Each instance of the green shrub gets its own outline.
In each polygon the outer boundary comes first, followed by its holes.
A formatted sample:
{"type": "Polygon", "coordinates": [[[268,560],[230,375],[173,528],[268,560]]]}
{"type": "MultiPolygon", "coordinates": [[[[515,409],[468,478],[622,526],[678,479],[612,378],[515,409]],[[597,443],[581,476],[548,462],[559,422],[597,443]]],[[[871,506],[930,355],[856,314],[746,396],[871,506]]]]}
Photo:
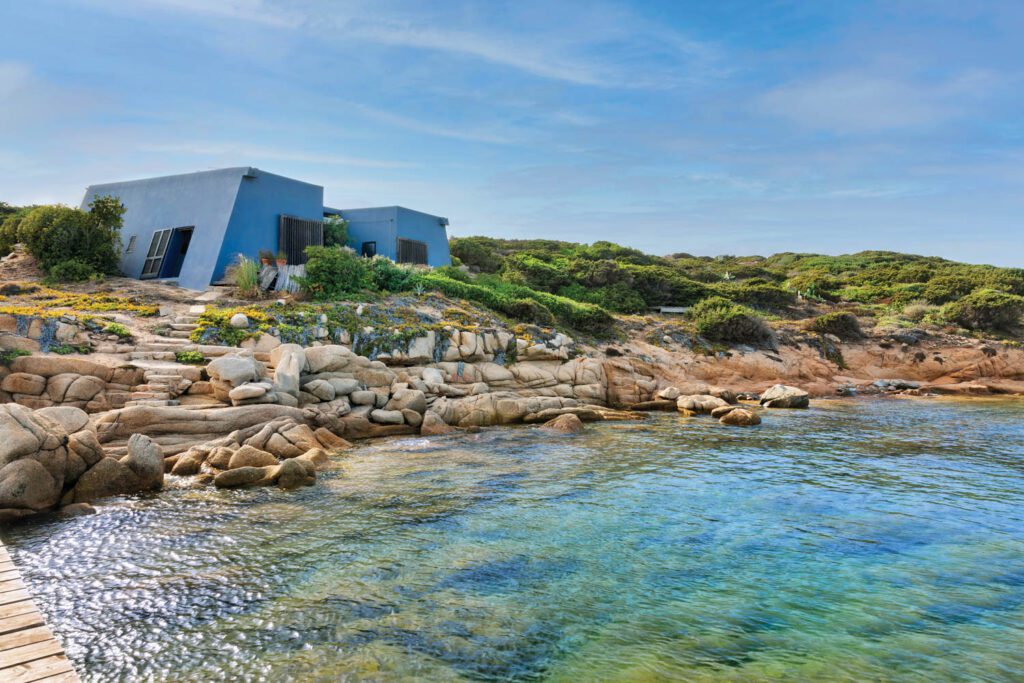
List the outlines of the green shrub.
{"type": "Polygon", "coordinates": [[[342,299],[366,288],[371,280],[367,260],[362,258],[349,248],[311,246],[306,248],[308,259],[305,270],[307,275],[296,279],[304,292],[316,301],[326,301],[342,299]]]}
{"type": "Polygon", "coordinates": [[[97,274],[94,268],[89,264],[76,259],[70,259],[60,262],[50,267],[47,280],[58,282],[79,282],[88,280],[97,274]]]}
{"type": "Polygon", "coordinates": [[[0,217],[0,257],[4,256],[11,252],[15,244],[19,242],[18,231],[19,225],[30,212],[38,207],[34,206],[18,208],[12,212],[8,212],[0,217]]]}
{"type": "Polygon", "coordinates": [[[687,278],[671,268],[664,266],[627,264],[621,267],[630,275],[632,287],[648,306],[658,306],[669,305],[684,306],[692,304],[712,294],[712,290],[706,285],[687,278]]]}
{"type": "Polygon", "coordinates": [[[256,261],[238,253],[236,261],[228,270],[226,274],[228,280],[233,282],[239,295],[246,298],[256,298],[260,292],[259,284],[260,264],[256,261]]]}
{"type": "Polygon", "coordinates": [[[512,255],[506,258],[502,270],[503,277],[510,282],[527,286],[541,291],[554,292],[571,282],[571,277],[566,268],[544,260],[531,253],[527,252],[512,255]]]}
{"type": "Polygon", "coordinates": [[[112,274],[117,272],[120,248],[120,230],[124,208],[117,199],[109,197],[98,197],[90,205],[90,212],[63,206],[42,206],[31,211],[17,226],[17,239],[25,243],[28,250],[43,270],[48,272],[59,263],[72,260],[87,264],[97,273],[112,274]]]}
{"type": "Polygon", "coordinates": [[[954,301],[969,294],[982,284],[981,279],[966,275],[946,275],[936,277],[927,283],[922,294],[923,298],[931,304],[943,304],[954,301]]]}
{"type": "Polygon", "coordinates": [[[742,282],[733,284],[722,285],[718,288],[722,295],[736,302],[762,309],[776,310],[792,306],[796,301],[796,293],[774,284],[759,282],[742,282]]]}
{"type": "Polygon", "coordinates": [[[369,260],[370,285],[374,290],[390,292],[399,292],[406,289],[412,273],[410,268],[398,265],[384,256],[378,255],[369,260]]]}
{"type": "Polygon", "coordinates": [[[434,269],[434,272],[445,277],[463,282],[470,282],[471,280],[470,276],[464,271],[453,264],[449,266],[441,266],[434,269]]]}
{"type": "Polygon", "coordinates": [[[762,319],[751,309],[717,296],[702,300],[689,311],[689,316],[694,323],[699,334],[712,341],[744,343],[757,345],[774,341],[772,331],[762,319]]]}
{"type": "Polygon", "coordinates": [[[323,224],[323,240],[324,246],[330,247],[331,246],[343,247],[348,245],[349,240],[348,225],[348,221],[336,215],[324,217],[323,224]]]}
{"type": "Polygon", "coordinates": [[[175,359],[178,363],[187,364],[193,364],[200,365],[205,364],[205,357],[201,352],[192,350],[175,351],[175,359]]]}
{"type": "Polygon", "coordinates": [[[947,304],[943,309],[943,317],[970,330],[996,330],[1011,331],[1020,324],[1021,317],[1024,313],[1024,297],[990,289],[981,289],[970,294],[957,301],[947,304]]]}
{"type": "Polygon", "coordinates": [[[0,351],[0,366],[9,366],[16,358],[31,355],[29,351],[22,349],[5,349],[0,351]]]}
{"type": "Polygon", "coordinates": [[[831,334],[844,340],[857,339],[863,336],[857,317],[850,312],[836,311],[819,316],[812,321],[809,327],[811,331],[821,334],[831,334]]]}
{"type": "Polygon", "coordinates": [[[497,249],[497,241],[491,238],[481,237],[467,237],[465,238],[454,238],[450,240],[450,253],[472,268],[476,268],[485,273],[493,273],[499,271],[502,265],[502,258],[497,249]]]}
{"type": "Polygon", "coordinates": [[[112,321],[103,328],[105,332],[115,335],[123,339],[128,339],[133,336],[130,330],[126,326],[112,321]]]}

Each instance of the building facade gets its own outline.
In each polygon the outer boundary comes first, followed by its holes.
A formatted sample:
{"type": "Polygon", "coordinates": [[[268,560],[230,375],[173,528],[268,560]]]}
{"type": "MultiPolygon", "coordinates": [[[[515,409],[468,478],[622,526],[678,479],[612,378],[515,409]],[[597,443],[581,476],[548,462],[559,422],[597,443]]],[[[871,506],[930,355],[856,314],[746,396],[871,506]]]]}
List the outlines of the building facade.
{"type": "Polygon", "coordinates": [[[182,287],[201,290],[223,278],[226,270],[240,253],[255,258],[260,250],[285,251],[294,259],[301,255],[302,245],[322,243],[322,231],[317,228],[325,215],[336,214],[350,221],[350,231],[359,252],[365,243],[392,260],[440,265],[450,264],[446,233],[447,219],[399,207],[347,210],[326,209],[323,204],[323,187],[249,167],[236,167],[209,171],[89,186],[82,201],[83,209],[98,196],[115,196],[126,208],[122,230],[121,271],[130,278],[175,280],[182,287]],[[300,229],[303,242],[296,248],[296,234],[300,229]]]}

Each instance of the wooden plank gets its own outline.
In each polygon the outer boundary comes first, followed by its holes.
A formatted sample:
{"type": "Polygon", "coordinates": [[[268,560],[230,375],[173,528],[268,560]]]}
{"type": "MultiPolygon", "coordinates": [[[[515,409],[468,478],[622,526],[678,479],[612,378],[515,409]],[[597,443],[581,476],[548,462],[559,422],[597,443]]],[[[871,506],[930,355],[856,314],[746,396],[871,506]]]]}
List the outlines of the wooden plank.
{"type": "Polygon", "coordinates": [[[9,560],[7,561],[0,561],[0,572],[16,571],[17,569],[15,565],[9,560]]]}
{"type": "Polygon", "coordinates": [[[26,590],[26,587],[20,579],[15,580],[0,581],[0,593],[4,593],[9,591],[22,590],[26,590]]]}
{"type": "Polygon", "coordinates": [[[54,638],[8,649],[0,652],[0,678],[4,675],[4,669],[23,664],[50,656],[64,654],[60,645],[54,638]]]}
{"type": "Polygon", "coordinates": [[[5,592],[0,592],[0,605],[4,605],[17,602],[24,600],[30,600],[31,598],[27,591],[23,589],[18,589],[5,592]]]}
{"type": "Polygon", "coordinates": [[[72,673],[73,669],[67,658],[60,655],[54,655],[49,657],[10,667],[6,669],[0,670],[0,679],[7,683],[33,683],[46,677],[64,673],[72,673]]]}
{"type": "Polygon", "coordinates": [[[54,640],[54,636],[48,627],[44,626],[37,626],[5,635],[0,641],[0,653],[4,650],[47,640],[54,640]]]}
{"type": "Polygon", "coordinates": [[[0,581],[4,581],[11,580],[20,579],[20,574],[15,568],[10,570],[0,572],[0,581]]]}
{"type": "Polygon", "coordinates": [[[72,671],[70,671],[38,679],[33,683],[80,683],[80,680],[77,675],[72,671]]]}
{"type": "Polygon", "coordinates": [[[42,616],[37,612],[26,614],[0,619],[0,635],[9,633],[31,627],[45,625],[42,616]]]}
{"type": "Polygon", "coordinates": [[[26,599],[22,601],[8,604],[0,606],[0,619],[31,613],[37,611],[31,600],[26,599]]]}

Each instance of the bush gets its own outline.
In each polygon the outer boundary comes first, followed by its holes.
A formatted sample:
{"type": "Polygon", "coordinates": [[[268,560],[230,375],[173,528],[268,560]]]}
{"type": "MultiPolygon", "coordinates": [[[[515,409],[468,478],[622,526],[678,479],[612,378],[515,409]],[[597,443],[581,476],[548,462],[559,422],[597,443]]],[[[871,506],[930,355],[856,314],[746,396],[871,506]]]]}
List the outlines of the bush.
{"type": "Polygon", "coordinates": [[[365,289],[370,281],[370,275],[366,260],[357,255],[352,249],[341,247],[327,247],[311,246],[306,248],[307,259],[305,277],[296,278],[301,288],[314,300],[323,301],[337,300],[365,289]]]}
{"type": "Polygon", "coordinates": [[[929,315],[937,311],[939,307],[929,304],[923,300],[916,300],[910,302],[903,308],[902,315],[909,320],[916,323],[920,323],[929,315]]]}
{"type": "Polygon", "coordinates": [[[927,283],[922,294],[924,299],[933,304],[943,304],[954,301],[969,294],[982,284],[979,278],[963,275],[946,275],[934,278],[927,283]]]}
{"type": "Polygon", "coordinates": [[[370,283],[373,289],[380,291],[393,292],[403,291],[407,286],[412,273],[411,269],[400,266],[384,256],[378,255],[369,260],[370,283]]]}
{"type": "Polygon", "coordinates": [[[112,321],[103,328],[104,332],[110,333],[115,335],[122,339],[128,339],[133,336],[130,330],[126,326],[112,321]]]}
{"type": "Polygon", "coordinates": [[[460,268],[451,265],[449,266],[440,266],[434,269],[434,272],[445,277],[463,282],[470,282],[471,280],[470,276],[460,268]]]}
{"type": "Polygon", "coordinates": [[[715,341],[754,344],[771,343],[774,337],[770,328],[755,312],[746,307],[716,296],[701,301],[690,310],[689,315],[694,322],[698,332],[707,339],[715,341]]]}
{"type": "Polygon", "coordinates": [[[796,294],[775,284],[763,283],[744,283],[720,285],[719,289],[722,295],[736,302],[758,308],[774,310],[785,308],[792,305],[796,302],[796,294]]]}
{"type": "Polygon", "coordinates": [[[31,355],[29,351],[22,349],[4,349],[0,351],[0,366],[9,366],[16,358],[31,355]]]}
{"type": "Polygon", "coordinates": [[[89,264],[76,259],[69,259],[58,263],[49,268],[48,280],[63,282],[79,282],[88,280],[97,274],[94,268],[89,264]]]}
{"type": "Polygon", "coordinates": [[[706,285],[685,277],[669,267],[652,265],[646,266],[627,264],[621,267],[630,275],[632,287],[648,306],[657,306],[670,305],[683,306],[693,304],[713,293],[706,285]]]}
{"type": "Polygon", "coordinates": [[[234,283],[237,292],[240,296],[248,298],[256,298],[259,294],[259,282],[260,264],[239,253],[236,262],[231,266],[226,274],[228,280],[234,283]]]}
{"type": "Polygon", "coordinates": [[[87,264],[97,273],[112,274],[117,272],[120,248],[120,230],[124,208],[119,201],[111,197],[98,197],[91,203],[89,212],[58,205],[38,207],[30,212],[17,226],[17,240],[24,242],[29,252],[36,260],[41,268],[48,272],[59,263],[72,260],[87,264]]]}
{"type": "Polygon", "coordinates": [[[945,306],[942,315],[947,319],[971,330],[996,330],[1011,331],[1020,324],[1021,317],[1024,313],[1024,297],[990,289],[981,289],[945,306]]]}
{"type": "Polygon", "coordinates": [[[205,357],[200,351],[186,350],[181,351],[176,351],[175,356],[176,362],[184,364],[205,364],[205,357]]]}
{"type": "Polygon", "coordinates": [[[465,238],[454,238],[450,240],[450,253],[466,265],[486,273],[494,273],[501,269],[502,263],[502,258],[497,249],[497,241],[487,237],[467,237],[465,238]]]}
{"type": "Polygon", "coordinates": [[[856,316],[848,312],[837,311],[825,314],[814,319],[809,327],[810,330],[819,334],[831,334],[844,340],[861,338],[863,334],[856,316]]]}
{"type": "Polygon", "coordinates": [[[548,292],[554,292],[571,282],[571,278],[565,267],[561,267],[541,259],[535,255],[527,252],[512,255],[506,258],[502,270],[503,277],[510,282],[525,285],[532,288],[548,292]]]}
{"type": "Polygon", "coordinates": [[[331,215],[324,218],[323,223],[323,240],[324,246],[330,247],[331,246],[343,247],[348,245],[349,240],[348,227],[348,221],[340,217],[331,215]]]}

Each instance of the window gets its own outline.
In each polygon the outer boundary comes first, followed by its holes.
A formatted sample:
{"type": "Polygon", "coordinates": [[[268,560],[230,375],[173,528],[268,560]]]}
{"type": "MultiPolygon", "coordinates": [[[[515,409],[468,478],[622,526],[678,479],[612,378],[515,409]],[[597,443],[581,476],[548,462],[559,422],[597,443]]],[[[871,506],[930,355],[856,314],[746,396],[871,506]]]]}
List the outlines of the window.
{"type": "Polygon", "coordinates": [[[308,261],[305,252],[306,246],[323,246],[323,222],[319,220],[301,218],[282,214],[279,219],[279,250],[285,252],[288,265],[302,265],[308,261]]]}
{"type": "Polygon", "coordinates": [[[133,253],[136,243],[137,239],[137,235],[132,235],[129,239],[129,241],[125,250],[125,254],[133,253]]]}
{"type": "Polygon", "coordinates": [[[140,279],[157,278],[165,255],[172,231],[171,229],[157,230],[153,236],[151,244],[141,272],[140,279]]]}
{"type": "Polygon", "coordinates": [[[397,262],[421,265],[427,265],[427,245],[423,242],[402,238],[398,238],[397,243],[397,262]]]}
{"type": "Polygon", "coordinates": [[[375,256],[377,252],[376,245],[376,241],[368,241],[362,243],[361,252],[361,256],[368,258],[371,258],[375,256]]]}

